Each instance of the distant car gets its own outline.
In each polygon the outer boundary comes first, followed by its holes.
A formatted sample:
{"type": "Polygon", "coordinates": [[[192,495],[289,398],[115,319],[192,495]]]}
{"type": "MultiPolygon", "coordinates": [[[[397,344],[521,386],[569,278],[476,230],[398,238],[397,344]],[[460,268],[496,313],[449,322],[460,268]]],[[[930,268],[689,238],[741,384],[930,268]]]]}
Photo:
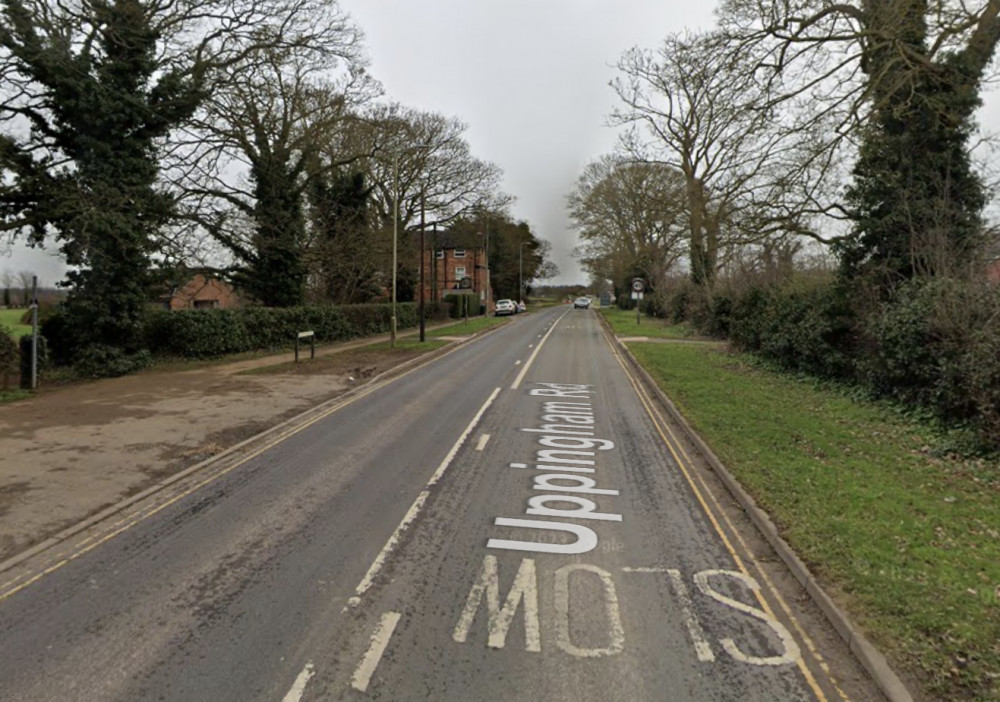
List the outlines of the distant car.
{"type": "Polygon", "coordinates": [[[517,314],[517,306],[512,300],[506,299],[496,301],[494,310],[496,316],[517,314]]]}
{"type": "Polygon", "coordinates": [[[574,300],[574,309],[589,309],[590,303],[590,298],[586,297],[579,297],[574,300]]]}
{"type": "Polygon", "coordinates": [[[517,304],[517,310],[520,314],[520,312],[525,312],[526,310],[526,305],[523,301],[519,301],[517,304]]]}

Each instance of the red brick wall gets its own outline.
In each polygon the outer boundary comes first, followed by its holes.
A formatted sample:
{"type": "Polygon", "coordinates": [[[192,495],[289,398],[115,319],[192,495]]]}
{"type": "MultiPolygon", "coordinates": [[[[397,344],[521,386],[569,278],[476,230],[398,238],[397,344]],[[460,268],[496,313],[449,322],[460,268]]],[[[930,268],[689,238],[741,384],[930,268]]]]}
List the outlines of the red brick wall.
{"type": "MultiPolygon", "coordinates": [[[[486,272],[485,267],[477,268],[477,266],[484,266],[483,251],[478,249],[466,249],[464,258],[455,258],[455,249],[444,249],[442,258],[432,258],[432,252],[428,250],[424,252],[425,299],[429,301],[434,300],[439,300],[458,285],[459,279],[456,268],[464,267],[466,276],[472,278],[472,290],[481,293],[486,290],[486,272]]],[[[489,299],[494,300],[492,294],[489,299]]],[[[480,297],[485,300],[485,296],[480,297]]]]}

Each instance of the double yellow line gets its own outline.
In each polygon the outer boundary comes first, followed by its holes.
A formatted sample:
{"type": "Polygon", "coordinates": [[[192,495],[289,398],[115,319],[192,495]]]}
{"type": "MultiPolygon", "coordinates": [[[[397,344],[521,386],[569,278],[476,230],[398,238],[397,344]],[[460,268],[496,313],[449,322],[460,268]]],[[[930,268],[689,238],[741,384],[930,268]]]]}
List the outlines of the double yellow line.
{"type": "MultiPolygon", "coordinates": [[[[848,695],[842,690],[816,646],[799,621],[738,530],[729,518],[702,477],[691,470],[693,463],[682,443],[664,418],[662,413],[620,353],[615,340],[611,338],[605,328],[605,339],[664,443],[668,449],[708,519],[740,572],[749,577],[753,577],[746,565],[744,557],[751,562],[771,597],[776,601],[809,653],[843,702],[850,702],[848,695]],[[720,522],[724,523],[739,545],[740,552],[733,544],[720,522]]],[[[817,680],[801,656],[797,660],[797,666],[819,702],[830,702],[817,680]]],[[[761,607],[769,616],[778,621],[770,604],[759,589],[753,592],[761,607]]]]}

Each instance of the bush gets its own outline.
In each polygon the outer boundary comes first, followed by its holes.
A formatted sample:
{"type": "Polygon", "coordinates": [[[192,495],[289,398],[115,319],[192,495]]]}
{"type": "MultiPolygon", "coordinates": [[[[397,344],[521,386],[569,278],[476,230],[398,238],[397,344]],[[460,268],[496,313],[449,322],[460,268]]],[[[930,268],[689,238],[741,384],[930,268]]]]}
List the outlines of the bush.
{"type": "MultiPolygon", "coordinates": [[[[20,339],[20,368],[21,376],[20,387],[23,389],[31,389],[32,369],[32,353],[33,337],[29,334],[25,334],[20,339]]],[[[48,359],[47,343],[44,336],[39,335],[38,339],[37,356],[37,365],[36,369],[39,375],[47,365],[48,359]]]]}
{"type": "Polygon", "coordinates": [[[64,312],[60,310],[42,320],[40,324],[40,335],[46,338],[48,345],[48,349],[52,362],[57,365],[71,365],[76,348],[73,339],[68,320],[64,312]]]}
{"type": "Polygon", "coordinates": [[[756,352],[787,368],[829,378],[849,379],[854,377],[855,371],[853,359],[855,330],[852,311],[838,286],[833,281],[804,278],[779,287],[751,288],[736,299],[728,302],[716,302],[724,311],[724,325],[728,328],[731,340],[741,349],[756,352]]]}
{"type": "Polygon", "coordinates": [[[449,313],[452,318],[457,319],[461,319],[467,315],[474,316],[479,309],[479,301],[474,295],[460,294],[444,295],[444,301],[449,307],[449,313]]]}
{"type": "Polygon", "coordinates": [[[18,345],[5,328],[0,327],[0,378],[2,378],[2,389],[7,390],[10,384],[10,376],[15,373],[19,372],[19,354],[18,345]]]}
{"type": "Polygon", "coordinates": [[[94,344],[81,350],[77,356],[74,365],[74,370],[78,377],[91,379],[122,376],[135,372],[152,365],[152,357],[148,350],[142,350],[135,353],[129,354],[118,348],[98,344],[94,344]]]}
{"type": "MultiPolygon", "coordinates": [[[[259,350],[287,348],[292,344],[300,331],[314,331],[317,342],[329,342],[384,333],[391,329],[392,304],[361,304],[357,305],[280,308],[254,307],[228,310],[218,309],[203,310],[153,311],[147,317],[144,336],[147,347],[155,354],[202,358],[259,350]]],[[[397,327],[404,328],[416,326],[418,322],[416,303],[398,303],[397,308],[397,327]]]]}

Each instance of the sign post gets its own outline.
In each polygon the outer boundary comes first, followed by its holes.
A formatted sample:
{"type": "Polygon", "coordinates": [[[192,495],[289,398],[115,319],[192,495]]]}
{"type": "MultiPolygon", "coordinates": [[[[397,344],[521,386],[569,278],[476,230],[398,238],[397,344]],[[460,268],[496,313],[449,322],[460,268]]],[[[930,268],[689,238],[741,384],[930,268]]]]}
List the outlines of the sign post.
{"type": "Polygon", "coordinates": [[[640,325],[640,306],[639,301],[643,300],[644,282],[642,278],[634,278],[632,282],[632,287],[631,298],[637,301],[636,308],[636,320],[637,326],[640,325]]]}

